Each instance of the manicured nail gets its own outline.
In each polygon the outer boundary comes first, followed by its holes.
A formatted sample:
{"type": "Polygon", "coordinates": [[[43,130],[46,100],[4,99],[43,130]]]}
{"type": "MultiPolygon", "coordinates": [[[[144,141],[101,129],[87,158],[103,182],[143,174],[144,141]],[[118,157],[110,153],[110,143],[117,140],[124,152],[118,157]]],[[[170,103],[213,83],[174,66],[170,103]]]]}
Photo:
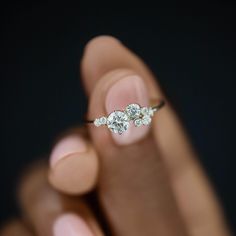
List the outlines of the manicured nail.
{"type": "Polygon", "coordinates": [[[85,141],[82,137],[73,135],[71,136],[66,137],[58,142],[52,151],[50,158],[50,166],[53,167],[54,167],[57,162],[63,158],[71,154],[78,153],[83,153],[87,151],[87,146],[85,141]]]}
{"type": "Polygon", "coordinates": [[[74,214],[72,214],[68,213],[61,216],[56,220],[53,226],[53,235],[56,236],[94,236],[94,235],[84,220],[80,217],[74,214]]]}
{"type": "MultiPolygon", "coordinates": [[[[146,87],[142,79],[138,76],[129,76],[119,80],[114,84],[110,88],[107,94],[105,102],[105,107],[108,114],[116,110],[124,110],[127,105],[132,103],[136,103],[142,106],[149,106],[148,93],[146,87]]],[[[118,134],[112,133],[112,136],[115,142],[119,145],[126,145],[134,143],[145,137],[150,127],[148,126],[135,127],[131,122],[128,129],[120,135],[118,134]]]]}

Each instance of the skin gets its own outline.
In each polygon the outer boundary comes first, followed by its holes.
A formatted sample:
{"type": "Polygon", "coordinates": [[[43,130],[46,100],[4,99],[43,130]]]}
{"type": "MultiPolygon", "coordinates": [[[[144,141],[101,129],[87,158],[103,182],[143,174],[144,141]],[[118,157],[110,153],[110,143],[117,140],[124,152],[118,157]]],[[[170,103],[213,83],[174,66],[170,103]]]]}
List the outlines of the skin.
{"type": "Polygon", "coordinates": [[[225,222],[223,212],[205,174],[197,160],[196,155],[184,130],[181,123],[153,75],[144,63],[133,53],[114,38],[106,36],[101,36],[90,41],[85,49],[81,65],[81,72],[85,89],[89,99],[88,117],[97,117],[97,114],[105,114],[105,100],[109,90],[115,83],[125,76],[140,76],[147,87],[149,101],[164,98],[167,104],[154,118],[153,124],[147,135],[140,140],[128,145],[117,145],[111,137],[110,132],[106,129],[89,126],[73,129],[63,135],[60,140],[73,134],[82,137],[88,146],[88,150],[79,161],[74,158],[74,154],[61,159],[54,165],[49,168],[47,163],[36,163],[27,173],[22,180],[19,189],[19,197],[22,210],[22,221],[27,223],[11,223],[7,225],[0,235],[16,235],[8,232],[28,232],[22,235],[30,235],[47,236],[52,235],[53,224],[58,216],[70,211],[82,217],[95,236],[108,235],[122,236],[157,235],[167,236],[171,235],[208,236],[227,236],[231,234],[225,222]],[[79,176],[80,168],[84,177],[79,176]]]}

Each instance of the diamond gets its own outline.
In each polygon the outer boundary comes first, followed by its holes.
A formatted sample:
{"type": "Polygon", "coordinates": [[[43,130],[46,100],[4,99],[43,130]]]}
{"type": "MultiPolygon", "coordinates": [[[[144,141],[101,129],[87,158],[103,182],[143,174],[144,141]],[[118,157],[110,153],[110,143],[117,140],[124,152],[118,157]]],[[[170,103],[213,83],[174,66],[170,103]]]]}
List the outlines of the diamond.
{"type": "Polygon", "coordinates": [[[129,118],[127,114],[121,111],[114,111],[108,116],[107,121],[107,125],[108,127],[112,132],[121,134],[128,129],[129,125],[129,118]]]}
{"type": "Polygon", "coordinates": [[[138,118],[139,119],[134,120],[134,125],[137,127],[139,127],[143,124],[142,119],[138,118]]]}
{"type": "Polygon", "coordinates": [[[144,117],[143,115],[142,121],[143,125],[149,125],[151,122],[151,117],[147,115],[145,115],[144,117]]]}
{"type": "Polygon", "coordinates": [[[133,120],[136,118],[138,118],[140,116],[141,112],[140,106],[137,104],[130,104],[126,107],[125,111],[130,119],[133,120]]]}
{"type": "Polygon", "coordinates": [[[149,108],[147,107],[142,107],[141,110],[142,115],[149,115],[149,108]]]}
{"type": "Polygon", "coordinates": [[[107,121],[107,118],[106,117],[103,117],[99,118],[99,121],[101,125],[105,125],[107,121]]]}
{"type": "Polygon", "coordinates": [[[148,115],[149,116],[153,116],[155,111],[152,107],[147,108],[149,107],[142,107],[141,109],[141,113],[143,116],[148,115]]]}
{"type": "Polygon", "coordinates": [[[97,128],[98,127],[101,125],[100,121],[101,120],[97,118],[97,119],[94,120],[94,124],[97,128]]]}

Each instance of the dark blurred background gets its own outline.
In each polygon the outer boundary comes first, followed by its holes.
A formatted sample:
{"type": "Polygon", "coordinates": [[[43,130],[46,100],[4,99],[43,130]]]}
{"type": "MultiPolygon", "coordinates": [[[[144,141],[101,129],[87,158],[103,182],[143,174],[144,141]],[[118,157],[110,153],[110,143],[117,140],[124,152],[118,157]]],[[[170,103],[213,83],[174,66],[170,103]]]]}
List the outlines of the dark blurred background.
{"type": "Polygon", "coordinates": [[[157,7],[138,7],[117,9],[114,4],[114,8],[90,7],[82,5],[68,7],[60,4],[37,4],[25,5],[21,2],[2,5],[0,10],[1,28],[1,79],[0,94],[1,98],[0,117],[1,130],[0,199],[0,222],[18,213],[15,194],[18,179],[22,171],[32,161],[49,152],[52,141],[60,132],[71,126],[81,123],[83,115],[86,110],[87,100],[80,82],[79,65],[83,49],[87,41],[96,35],[109,34],[117,37],[145,60],[155,73],[183,120],[199,155],[199,159],[207,172],[221,200],[231,226],[236,229],[236,187],[235,154],[236,115],[235,108],[236,48],[235,5],[233,1],[216,1],[209,3],[205,2],[181,6],[173,2],[157,7]]]}

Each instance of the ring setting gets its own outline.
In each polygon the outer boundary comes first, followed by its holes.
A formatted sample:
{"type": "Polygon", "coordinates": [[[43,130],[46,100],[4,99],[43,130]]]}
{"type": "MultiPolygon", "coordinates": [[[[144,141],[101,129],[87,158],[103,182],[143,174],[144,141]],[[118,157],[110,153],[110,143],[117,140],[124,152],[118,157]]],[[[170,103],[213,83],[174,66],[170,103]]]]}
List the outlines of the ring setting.
{"type": "Polygon", "coordinates": [[[135,127],[139,127],[143,125],[149,125],[151,122],[155,112],[156,112],[165,105],[164,101],[161,101],[158,105],[154,106],[146,107],[142,107],[138,104],[134,103],[127,105],[126,107],[123,111],[119,110],[116,110],[111,113],[106,117],[106,116],[99,117],[94,120],[86,121],[89,123],[93,123],[96,127],[105,126],[105,125],[109,128],[111,132],[116,133],[121,135],[123,133],[129,129],[130,123],[134,122],[133,123],[135,127]]]}

